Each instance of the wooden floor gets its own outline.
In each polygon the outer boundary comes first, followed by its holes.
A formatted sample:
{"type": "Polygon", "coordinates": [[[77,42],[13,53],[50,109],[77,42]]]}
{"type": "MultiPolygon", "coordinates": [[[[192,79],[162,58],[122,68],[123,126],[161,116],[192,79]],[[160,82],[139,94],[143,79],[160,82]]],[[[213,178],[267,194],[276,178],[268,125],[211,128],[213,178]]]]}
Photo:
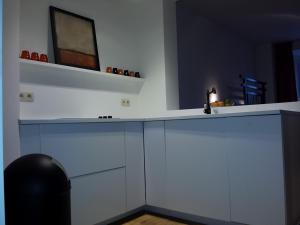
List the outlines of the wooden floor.
{"type": "Polygon", "coordinates": [[[186,224],[176,222],[166,219],[158,217],[151,215],[146,214],[131,221],[122,224],[125,225],[188,225],[186,224]]]}

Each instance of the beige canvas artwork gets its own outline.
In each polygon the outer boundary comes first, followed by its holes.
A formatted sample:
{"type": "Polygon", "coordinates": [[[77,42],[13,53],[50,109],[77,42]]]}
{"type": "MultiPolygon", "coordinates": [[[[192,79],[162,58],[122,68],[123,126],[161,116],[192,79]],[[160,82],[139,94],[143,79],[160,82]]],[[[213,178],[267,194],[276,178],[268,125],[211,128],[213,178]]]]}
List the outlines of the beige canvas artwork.
{"type": "Polygon", "coordinates": [[[55,37],[56,41],[55,44],[56,56],[59,64],[75,66],[90,69],[100,69],[99,66],[98,56],[96,43],[94,29],[93,25],[90,20],[85,20],[85,19],[67,12],[56,10],[53,13],[54,18],[52,22],[55,30],[55,37]]]}

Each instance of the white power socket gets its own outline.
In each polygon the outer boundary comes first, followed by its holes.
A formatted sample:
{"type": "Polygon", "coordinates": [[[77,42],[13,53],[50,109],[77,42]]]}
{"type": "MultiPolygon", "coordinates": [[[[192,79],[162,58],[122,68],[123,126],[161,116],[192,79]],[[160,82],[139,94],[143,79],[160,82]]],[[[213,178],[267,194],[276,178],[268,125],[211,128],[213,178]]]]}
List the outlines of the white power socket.
{"type": "Polygon", "coordinates": [[[33,102],[34,100],[34,98],[33,93],[29,92],[21,92],[19,96],[20,102],[33,102]]]}
{"type": "Polygon", "coordinates": [[[122,99],[121,102],[121,106],[126,107],[130,107],[130,100],[128,99],[122,99]]]}

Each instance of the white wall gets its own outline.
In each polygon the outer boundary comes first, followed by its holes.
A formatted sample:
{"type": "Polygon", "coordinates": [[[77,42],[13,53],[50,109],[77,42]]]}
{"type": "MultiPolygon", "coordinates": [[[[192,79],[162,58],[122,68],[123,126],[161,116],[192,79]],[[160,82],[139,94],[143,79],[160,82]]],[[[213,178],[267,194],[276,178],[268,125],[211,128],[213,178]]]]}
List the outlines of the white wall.
{"type": "Polygon", "coordinates": [[[163,9],[163,5],[162,0],[145,0],[140,2],[141,4],[136,13],[138,14],[139,19],[135,21],[135,26],[138,28],[137,31],[140,35],[136,44],[139,46],[140,57],[139,61],[140,65],[144,72],[146,80],[139,96],[139,114],[159,112],[166,110],[166,96],[165,85],[166,81],[165,72],[164,44],[163,9]]]}
{"type": "Polygon", "coordinates": [[[177,35],[177,31],[176,8],[176,4],[174,0],[163,0],[164,14],[164,34],[165,56],[165,63],[166,85],[166,92],[167,110],[174,110],[179,109],[179,93],[178,72],[178,68],[177,35]]]}
{"type": "Polygon", "coordinates": [[[112,92],[78,89],[74,88],[60,87],[37,85],[27,84],[22,84],[21,87],[23,91],[34,91],[34,103],[21,103],[20,114],[22,119],[65,118],[94,118],[103,115],[110,115],[115,118],[124,117],[133,117],[137,115],[137,111],[133,111],[136,107],[138,99],[136,95],[123,94],[112,92]],[[120,104],[122,98],[129,98],[131,101],[131,107],[122,107],[120,104]]]}
{"type": "Polygon", "coordinates": [[[60,8],[94,19],[97,35],[98,48],[100,57],[101,69],[105,70],[106,66],[118,66],[140,71],[138,63],[139,55],[136,53],[138,49],[136,42],[138,38],[136,34],[137,28],[131,22],[139,18],[135,11],[140,3],[133,1],[111,0],[102,0],[98,1],[90,0],[44,0],[40,1],[36,0],[27,0],[21,2],[21,23],[20,44],[21,49],[29,49],[30,51],[47,52],[52,51],[50,44],[52,43],[52,39],[50,31],[50,26],[49,5],[53,5],[60,8]]]}
{"type": "Polygon", "coordinates": [[[168,77],[170,84],[166,88],[166,70],[165,61],[163,4],[162,0],[144,0],[140,1],[128,0],[103,0],[99,1],[89,0],[75,0],[27,0],[21,2],[21,16],[20,49],[27,49],[31,51],[45,52],[52,56],[51,35],[49,29],[49,5],[53,5],[94,19],[97,33],[97,39],[102,71],[107,66],[122,67],[141,72],[146,81],[139,95],[131,95],[120,93],[87,90],[26,84],[21,84],[21,91],[33,91],[35,98],[35,103],[21,103],[20,118],[86,117],[107,114],[117,117],[131,117],[142,114],[144,111],[151,112],[165,111],[167,107],[167,96],[175,96],[169,101],[173,108],[176,108],[176,95],[178,91],[176,80],[176,74],[168,77]],[[129,98],[131,102],[131,108],[120,107],[121,98],[129,98]]]}
{"type": "MultiPolygon", "coordinates": [[[[47,0],[40,1],[36,0],[26,0],[21,3],[21,36],[20,41],[21,49],[27,49],[31,51],[45,52],[51,55],[52,49],[52,39],[50,30],[49,5],[53,5],[82,15],[94,19],[97,33],[97,40],[101,67],[103,71],[108,66],[113,66],[126,68],[137,71],[141,71],[138,63],[139,57],[136,44],[137,40],[135,33],[135,27],[130,23],[136,15],[133,10],[135,4],[133,1],[130,6],[125,4],[124,1],[116,0],[111,1],[107,0],[97,1],[88,0],[83,3],[82,0],[65,1],[47,0]],[[37,12],[32,16],[32,11],[37,12]]],[[[35,98],[35,103],[21,103],[20,117],[24,118],[87,117],[99,115],[128,116],[136,112],[137,96],[119,93],[113,93],[80,89],[37,85],[21,84],[21,91],[33,91],[35,98]],[[130,98],[132,107],[128,108],[121,107],[120,102],[122,98],[130,98]]]]}
{"type": "Polygon", "coordinates": [[[4,71],[3,83],[4,91],[4,163],[5,167],[6,166],[20,155],[20,148],[18,128],[19,110],[19,104],[18,100],[19,92],[19,66],[18,62],[19,50],[19,9],[20,4],[19,0],[5,0],[4,3],[4,71]]]}

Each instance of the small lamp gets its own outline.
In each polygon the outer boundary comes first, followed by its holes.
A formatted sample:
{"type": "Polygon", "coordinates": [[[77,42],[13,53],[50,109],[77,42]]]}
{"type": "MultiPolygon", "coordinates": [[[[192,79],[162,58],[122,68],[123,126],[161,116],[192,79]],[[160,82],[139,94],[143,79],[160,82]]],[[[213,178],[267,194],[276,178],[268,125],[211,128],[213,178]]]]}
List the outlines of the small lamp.
{"type": "Polygon", "coordinates": [[[209,114],[211,114],[210,97],[211,94],[215,94],[216,96],[217,92],[215,88],[211,88],[213,89],[211,91],[207,90],[206,97],[206,102],[204,110],[204,113],[209,114]]]}

